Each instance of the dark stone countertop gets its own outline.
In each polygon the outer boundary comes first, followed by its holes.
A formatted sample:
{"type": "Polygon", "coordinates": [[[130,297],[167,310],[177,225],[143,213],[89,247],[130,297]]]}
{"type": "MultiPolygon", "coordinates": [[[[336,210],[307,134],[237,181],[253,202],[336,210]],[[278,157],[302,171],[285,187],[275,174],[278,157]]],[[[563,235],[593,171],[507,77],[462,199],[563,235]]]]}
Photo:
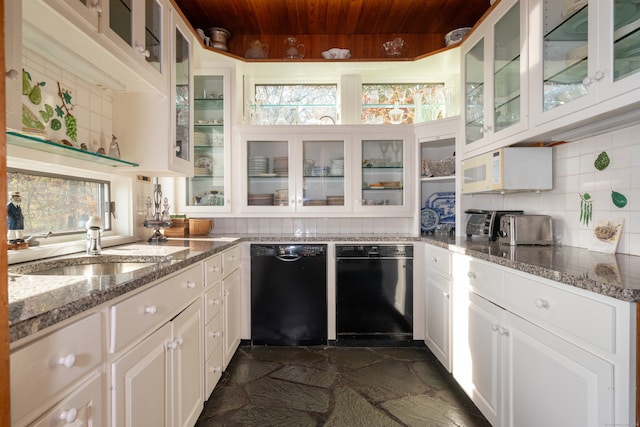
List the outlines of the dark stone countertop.
{"type": "MultiPolygon", "coordinates": [[[[640,257],[621,254],[606,254],[573,247],[559,246],[504,246],[495,242],[432,236],[412,236],[406,235],[386,236],[372,235],[329,235],[307,236],[285,235],[236,235],[241,239],[234,242],[196,239],[173,239],[163,244],[149,244],[144,242],[105,249],[102,256],[107,261],[109,255],[167,256],[167,259],[153,266],[120,275],[89,278],[74,276],[18,276],[9,282],[9,304],[10,338],[13,342],[73,316],[100,305],[211,256],[242,241],[253,242],[291,242],[295,243],[334,242],[423,242],[537,276],[628,302],[640,302],[640,257]]],[[[31,263],[10,265],[9,272],[10,276],[20,268],[27,268],[31,263]]],[[[59,257],[66,260],[72,256],[59,257]]]]}
{"type": "MultiPolygon", "coordinates": [[[[28,272],[33,265],[45,260],[9,265],[8,299],[9,299],[10,342],[13,342],[73,316],[95,307],[207,258],[238,243],[200,240],[171,240],[160,244],[153,244],[144,242],[103,249],[102,254],[97,256],[104,262],[109,262],[111,257],[121,260],[123,256],[147,256],[163,260],[152,266],[126,273],[110,276],[85,277],[81,276],[50,276],[20,275],[28,272]]],[[[61,261],[58,264],[75,257],[86,257],[84,253],[48,259],[46,262],[61,261]]]]}

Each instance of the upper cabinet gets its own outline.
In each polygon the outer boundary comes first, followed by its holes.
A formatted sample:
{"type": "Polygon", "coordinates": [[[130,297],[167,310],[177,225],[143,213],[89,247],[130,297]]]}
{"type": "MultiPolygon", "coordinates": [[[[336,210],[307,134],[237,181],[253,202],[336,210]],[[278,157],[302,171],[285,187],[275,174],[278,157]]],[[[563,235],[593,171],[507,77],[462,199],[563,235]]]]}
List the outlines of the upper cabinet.
{"type": "Polygon", "coordinates": [[[528,88],[527,75],[527,14],[526,1],[503,0],[484,23],[464,42],[462,48],[463,62],[464,145],[465,151],[470,151],[497,140],[520,133],[527,128],[527,92],[528,88]]]}
{"type": "MultiPolygon", "coordinates": [[[[96,31],[99,31],[100,20],[103,10],[103,3],[107,4],[109,0],[62,0],[62,2],[68,6],[70,10],[83,20],[89,27],[96,31]]],[[[60,0],[45,0],[45,2],[55,7],[57,3],[60,4],[60,0]]]]}
{"type": "Polygon", "coordinates": [[[117,45],[144,69],[148,72],[148,75],[159,83],[166,82],[167,73],[165,55],[165,38],[164,33],[168,27],[169,8],[165,2],[161,0],[64,0],[68,2],[82,3],[87,2],[102,2],[102,19],[101,28],[107,38],[117,45]]]}
{"type": "Polygon", "coordinates": [[[580,112],[573,121],[584,120],[603,112],[587,108],[612,100],[604,107],[608,113],[618,108],[624,108],[637,101],[640,83],[640,2],[633,0],[600,1],[596,0],[566,1],[535,0],[530,3],[531,35],[530,49],[531,61],[531,105],[533,125],[545,124],[554,120],[564,118],[573,113],[580,112]]]}

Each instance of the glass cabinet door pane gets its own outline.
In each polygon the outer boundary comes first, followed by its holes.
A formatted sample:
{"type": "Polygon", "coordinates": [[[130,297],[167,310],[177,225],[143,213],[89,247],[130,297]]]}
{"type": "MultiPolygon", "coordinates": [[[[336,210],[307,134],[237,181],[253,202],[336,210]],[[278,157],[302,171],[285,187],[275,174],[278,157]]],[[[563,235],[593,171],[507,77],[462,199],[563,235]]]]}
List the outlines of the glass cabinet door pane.
{"type": "Polygon", "coordinates": [[[109,0],[109,27],[130,46],[132,46],[132,24],[133,20],[132,5],[132,0],[109,0]]]}
{"type": "Polygon", "coordinates": [[[322,206],[326,205],[339,206],[344,206],[345,184],[344,141],[303,141],[303,206],[322,206]]]}
{"type": "Polygon", "coordinates": [[[583,81],[588,74],[588,4],[578,10],[560,8],[563,3],[544,2],[557,9],[551,10],[544,14],[543,67],[543,110],[548,111],[587,94],[583,81]]]}
{"type": "Polygon", "coordinates": [[[246,203],[250,206],[262,206],[266,205],[277,206],[289,206],[289,165],[288,161],[289,145],[287,141],[248,141],[247,178],[248,198],[246,203]]]}
{"type": "Polygon", "coordinates": [[[497,23],[494,28],[494,128],[497,132],[519,122],[520,118],[520,6],[518,1],[497,23]]]}
{"type": "Polygon", "coordinates": [[[175,154],[178,158],[189,161],[190,159],[190,143],[189,139],[190,131],[190,72],[189,43],[176,27],[175,39],[176,37],[175,78],[176,102],[176,145],[175,154]]]}
{"type": "Polygon", "coordinates": [[[224,134],[224,100],[222,96],[224,85],[224,78],[220,76],[194,76],[194,173],[192,178],[187,178],[186,206],[224,206],[225,147],[224,134]]]}
{"type": "Polygon", "coordinates": [[[403,205],[404,203],[403,140],[363,140],[362,145],[362,205],[403,205]]]}
{"type": "Polygon", "coordinates": [[[640,5],[638,0],[616,0],[613,5],[614,9],[614,80],[617,80],[639,71],[640,69],[640,5]]]}
{"type": "Polygon", "coordinates": [[[162,62],[162,6],[155,0],[145,0],[145,47],[149,54],[146,58],[147,62],[160,72],[162,72],[161,66],[162,62]]]}
{"type": "Polygon", "coordinates": [[[465,81],[466,85],[465,92],[465,143],[469,144],[482,138],[483,134],[484,120],[484,39],[481,39],[470,51],[465,54],[465,81]]]}

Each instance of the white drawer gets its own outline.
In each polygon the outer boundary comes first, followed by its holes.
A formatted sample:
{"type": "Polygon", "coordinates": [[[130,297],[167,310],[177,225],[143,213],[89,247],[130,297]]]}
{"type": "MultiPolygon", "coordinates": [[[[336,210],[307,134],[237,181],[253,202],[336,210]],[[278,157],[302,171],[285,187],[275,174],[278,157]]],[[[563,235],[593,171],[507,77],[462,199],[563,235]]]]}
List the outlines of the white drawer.
{"type": "Polygon", "coordinates": [[[434,246],[427,245],[426,250],[426,254],[425,265],[427,269],[437,273],[444,276],[448,276],[451,274],[451,270],[450,251],[446,249],[434,246]]]}
{"type": "Polygon", "coordinates": [[[71,324],[48,335],[12,353],[10,357],[11,407],[12,420],[20,420],[45,401],[91,371],[102,362],[103,343],[100,313],[94,313],[88,317],[71,324]]]}
{"type": "Polygon", "coordinates": [[[548,285],[527,276],[517,274],[505,273],[505,302],[512,307],[513,311],[531,321],[568,338],[576,338],[611,353],[615,353],[615,337],[616,307],[607,303],[548,285]]]}
{"type": "Polygon", "coordinates": [[[212,257],[208,259],[204,262],[205,274],[205,287],[211,286],[217,282],[221,279],[222,267],[221,255],[217,254],[212,257]]]}
{"type": "Polygon", "coordinates": [[[482,296],[488,297],[498,303],[503,300],[504,292],[504,272],[499,268],[483,262],[477,261],[467,256],[461,256],[454,254],[453,259],[452,270],[455,286],[463,285],[482,296]]]}
{"type": "Polygon", "coordinates": [[[72,426],[98,426],[102,425],[102,392],[103,388],[101,378],[101,374],[96,374],[87,382],[75,390],[65,398],[36,422],[30,425],[34,427],[46,427],[67,425],[72,426]]]}
{"type": "Polygon", "coordinates": [[[212,318],[220,312],[221,304],[221,285],[222,284],[218,283],[204,293],[204,302],[205,324],[211,321],[212,318]]]}
{"type": "Polygon", "coordinates": [[[222,277],[226,277],[236,269],[240,266],[241,253],[241,249],[240,245],[237,245],[223,252],[222,253],[222,277]]]}
{"type": "Polygon", "coordinates": [[[219,346],[211,356],[207,360],[205,363],[205,400],[207,400],[211,394],[222,375],[222,346],[219,346]]]}
{"type": "Polygon", "coordinates": [[[205,330],[205,359],[209,357],[213,352],[222,342],[223,337],[222,324],[222,314],[218,314],[220,315],[215,316],[213,320],[206,325],[205,330]]]}
{"type": "Polygon", "coordinates": [[[111,335],[109,349],[111,353],[117,352],[130,342],[164,323],[174,314],[188,303],[198,297],[202,287],[202,265],[196,265],[142,292],[111,307],[110,314],[111,335]]]}

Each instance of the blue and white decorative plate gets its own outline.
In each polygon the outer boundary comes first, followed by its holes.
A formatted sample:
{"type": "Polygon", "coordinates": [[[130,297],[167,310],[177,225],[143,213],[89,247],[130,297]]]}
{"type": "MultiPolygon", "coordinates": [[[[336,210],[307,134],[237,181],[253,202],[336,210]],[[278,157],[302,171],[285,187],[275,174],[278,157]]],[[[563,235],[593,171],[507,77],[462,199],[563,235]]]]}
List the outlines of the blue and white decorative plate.
{"type": "Polygon", "coordinates": [[[455,224],[455,192],[437,192],[430,195],[425,201],[424,207],[434,209],[438,214],[440,219],[440,223],[447,224],[455,224]]]}
{"type": "Polygon", "coordinates": [[[421,209],[421,230],[424,232],[429,232],[435,230],[440,221],[439,214],[433,209],[425,207],[421,209]]]}

